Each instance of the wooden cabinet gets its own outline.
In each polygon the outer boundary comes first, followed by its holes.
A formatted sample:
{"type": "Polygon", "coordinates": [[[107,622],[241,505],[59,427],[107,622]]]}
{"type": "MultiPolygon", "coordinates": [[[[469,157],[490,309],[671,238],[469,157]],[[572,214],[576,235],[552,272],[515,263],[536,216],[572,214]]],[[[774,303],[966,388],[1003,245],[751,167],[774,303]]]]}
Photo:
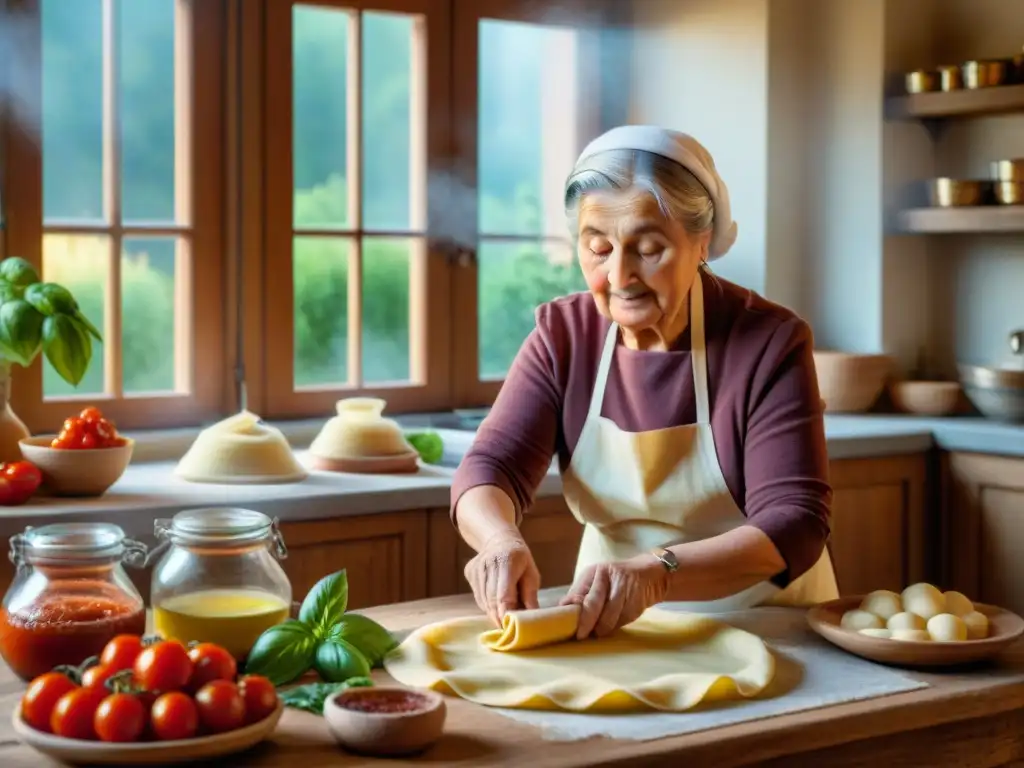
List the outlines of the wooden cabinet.
{"type": "Polygon", "coordinates": [[[953,453],[943,457],[941,496],[943,525],[942,555],[943,561],[942,582],[944,586],[961,591],[979,602],[997,604],[1019,614],[1024,613],[1024,459],[979,454],[953,453]]]}

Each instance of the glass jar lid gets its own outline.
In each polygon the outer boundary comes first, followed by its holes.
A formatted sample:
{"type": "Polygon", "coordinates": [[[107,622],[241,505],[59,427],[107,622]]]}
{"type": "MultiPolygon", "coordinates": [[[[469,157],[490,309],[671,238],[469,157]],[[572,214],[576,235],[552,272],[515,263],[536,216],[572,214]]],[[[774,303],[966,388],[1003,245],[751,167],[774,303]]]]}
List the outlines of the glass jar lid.
{"type": "Polygon", "coordinates": [[[17,534],[10,539],[10,559],[16,566],[24,562],[94,562],[122,560],[133,565],[142,565],[146,557],[146,548],[144,544],[128,538],[119,526],[107,523],[63,523],[43,526],[37,528],[29,526],[22,534],[17,534]]]}
{"type": "Polygon", "coordinates": [[[185,546],[195,546],[212,547],[225,546],[229,547],[271,540],[276,548],[278,556],[283,559],[287,554],[277,521],[257,511],[240,508],[224,507],[220,508],[204,508],[182,511],[169,520],[163,519],[154,522],[154,532],[157,538],[185,546]]]}

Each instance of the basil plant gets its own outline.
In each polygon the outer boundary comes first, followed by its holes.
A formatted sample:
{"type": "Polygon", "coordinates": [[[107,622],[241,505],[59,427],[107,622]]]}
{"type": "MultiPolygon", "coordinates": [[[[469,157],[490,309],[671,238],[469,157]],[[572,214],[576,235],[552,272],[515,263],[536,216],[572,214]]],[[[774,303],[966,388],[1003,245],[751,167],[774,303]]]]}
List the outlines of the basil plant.
{"type": "Polygon", "coordinates": [[[23,258],[10,257],[0,262],[0,356],[5,367],[13,363],[28,367],[41,350],[60,376],[72,386],[77,386],[85,375],[92,358],[92,339],[102,342],[101,334],[82,312],[71,292],[59,284],[41,281],[34,267],[23,258]]]}

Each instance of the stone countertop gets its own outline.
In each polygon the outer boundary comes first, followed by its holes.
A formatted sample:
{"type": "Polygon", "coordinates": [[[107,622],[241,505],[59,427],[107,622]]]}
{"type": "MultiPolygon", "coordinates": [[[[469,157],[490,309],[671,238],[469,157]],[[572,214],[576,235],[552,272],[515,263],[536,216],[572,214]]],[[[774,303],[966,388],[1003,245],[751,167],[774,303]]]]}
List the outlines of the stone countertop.
{"type": "MultiPolygon", "coordinates": [[[[216,485],[190,483],[173,476],[174,462],[156,461],[133,464],[113,487],[100,499],[68,499],[38,498],[21,507],[0,508],[0,536],[8,537],[30,525],[41,525],[65,520],[117,522],[132,536],[149,536],[155,518],[171,517],[179,510],[207,506],[240,506],[259,510],[285,521],[311,520],[449,506],[450,479],[459,460],[473,440],[474,432],[466,430],[438,429],[446,445],[442,466],[425,466],[413,475],[362,475],[313,472],[303,482],[277,485],[254,484],[216,485]]],[[[833,415],[825,420],[830,459],[850,459],[923,452],[936,447],[946,450],[1024,457],[1024,427],[971,418],[930,419],[902,416],[833,415]]],[[[539,498],[561,494],[561,485],[555,464],[538,489],[539,498]]],[[[300,461],[305,461],[305,451],[297,451],[300,461]]]]}

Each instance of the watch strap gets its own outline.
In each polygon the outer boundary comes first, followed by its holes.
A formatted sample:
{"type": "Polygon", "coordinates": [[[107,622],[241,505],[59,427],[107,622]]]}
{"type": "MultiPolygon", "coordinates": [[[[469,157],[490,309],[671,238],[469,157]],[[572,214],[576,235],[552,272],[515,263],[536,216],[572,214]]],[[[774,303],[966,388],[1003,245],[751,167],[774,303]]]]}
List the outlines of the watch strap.
{"type": "Polygon", "coordinates": [[[656,547],[651,550],[651,554],[662,563],[665,568],[670,572],[674,572],[678,570],[679,566],[678,560],[672,552],[664,548],[656,547]]]}

